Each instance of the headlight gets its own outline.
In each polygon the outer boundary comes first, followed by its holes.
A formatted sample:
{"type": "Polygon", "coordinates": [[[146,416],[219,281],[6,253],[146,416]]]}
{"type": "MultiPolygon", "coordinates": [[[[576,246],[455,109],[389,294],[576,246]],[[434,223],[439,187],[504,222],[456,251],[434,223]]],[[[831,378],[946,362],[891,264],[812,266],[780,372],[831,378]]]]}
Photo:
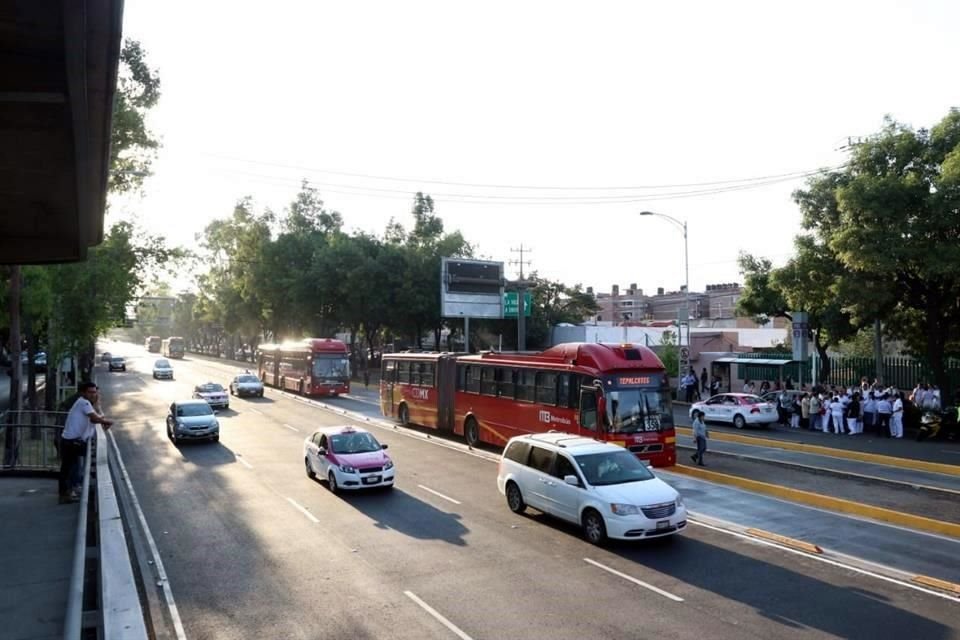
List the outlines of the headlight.
{"type": "Polygon", "coordinates": [[[680,508],[684,506],[684,502],[682,496],[678,495],[675,501],[676,508],[680,508]]]}
{"type": "Polygon", "coordinates": [[[387,470],[391,469],[395,466],[392,460],[387,460],[384,466],[384,469],[387,470]]]}
{"type": "Polygon", "coordinates": [[[357,469],[349,465],[343,464],[339,466],[340,470],[345,473],[352,474],[356,473],[357,469]]]}
{"type": "Polygon", "coordinates": [[[639,508],[635,505],[625,504],[611,503],[610,507],[612,512],[617,515],[636,515],[640,513],[639,508]]]}

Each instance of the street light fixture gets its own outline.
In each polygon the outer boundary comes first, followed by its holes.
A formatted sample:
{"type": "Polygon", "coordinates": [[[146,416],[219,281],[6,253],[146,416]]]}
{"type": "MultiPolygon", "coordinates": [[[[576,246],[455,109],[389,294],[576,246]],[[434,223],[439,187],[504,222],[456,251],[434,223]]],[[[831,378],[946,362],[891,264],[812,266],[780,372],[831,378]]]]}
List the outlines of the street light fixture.
{"type": "MultiPolygon", "coordinates": [[[[683,232],[684,246],[685,280],[684,293],[684,320],[687,324],[687,347],[689,351],[690,339],[689,314],[689,267],[688,244],[688,228],[686,222],[665,214],[649,211],[640,211],[639,216],[654,216],[662,218],[670,222],[679,228],[683,232]]],[[[682,363],[689,369],[689,361],[685,358],[681,358],[682,363]]]]}

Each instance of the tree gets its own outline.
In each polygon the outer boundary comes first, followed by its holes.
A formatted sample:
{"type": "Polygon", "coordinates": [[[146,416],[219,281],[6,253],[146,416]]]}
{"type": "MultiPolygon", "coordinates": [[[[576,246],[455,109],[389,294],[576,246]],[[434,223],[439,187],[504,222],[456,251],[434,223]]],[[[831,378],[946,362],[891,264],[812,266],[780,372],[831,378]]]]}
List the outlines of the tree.
{"type": "Polygon", "coordinates": [[[960,354],[960,110],[954,109],[931,130],[916,130],[889,119],[882,130],[854,148],[846,168],[810,179],[806,188],[793,194],[803,213],[803,225],[815,242],[836,259],[841,274],[833,288],[855,324],[866,325],[875,318],[885,318],[887,331],[903,337],[911,349],[925,359],[940,387],[948,387],[945,358],[960,354]]]}
{"type": "Polygon", "coordinates": [[[534,283],[531,289],[532,306],[530,319],[526,327],[528,343],[532,348],[546,348],[550,344],[552,327],[560,323],[581,324],[587,317],[596,315],[599,308],[593,296],[584,292],[580,283],[571,287],[559,282],[542,278],[535,272],[527,279],[534,283]]]}
{"type": "Polygon", "coordinates": [[[113,128],[111,134],[111,172],[109,178],[109,190],[115,193],[129,192],[138,189],[149,172],[159,141],[146,125],[147,114],[157,103],[160,97],[160,80],[156,71],[150,68],[146,60],[146,52],[138,41],[129,39],[124,42],[120,58],[121,65],[113,115],[113,128]]]}

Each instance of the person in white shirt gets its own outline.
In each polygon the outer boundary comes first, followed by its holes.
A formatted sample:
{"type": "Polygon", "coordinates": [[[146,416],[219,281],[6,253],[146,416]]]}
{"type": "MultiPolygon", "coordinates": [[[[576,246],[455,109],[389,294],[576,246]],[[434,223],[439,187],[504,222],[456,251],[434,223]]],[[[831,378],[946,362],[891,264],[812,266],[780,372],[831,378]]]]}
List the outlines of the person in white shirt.
{"type": "Polygon", "coordinates": [[[95,424],[100,424],[107,430],[113,423],[102,416],[94,407],[99,401],[97,385],[91,382],[82,382],[77,389],[81,395],[70,408],[60,440],[60,449],[61,465],[59,477],[59,498],[60,504],[75,502],[78,497],[71,492],[71,481],[78,459],[85,454],[87,443],[95,432],[95,424]]]}
{"type": "Polygon", "coordinates": [[[844,406],[841,401],[840,398],[835,396],[829,406],[832,415],[832,419],[835,430],[835,434],[839,435],[844,433],[843,418],[844,406]]]}
{"type": "Polygon", "coordinates": [[[877,404],[878,416],[878,435],[884,437],[891,437],[890,424],[893,407],[889,394],[884,393],[881,397],[877,404]]]}
{"type": "Polygon", "coordinates": [[[893,412],[891,416],[890,427],[891,436],[894,438],[903,438],[903,394],[901,393],[897,395],[892,407],[893,412]]]}

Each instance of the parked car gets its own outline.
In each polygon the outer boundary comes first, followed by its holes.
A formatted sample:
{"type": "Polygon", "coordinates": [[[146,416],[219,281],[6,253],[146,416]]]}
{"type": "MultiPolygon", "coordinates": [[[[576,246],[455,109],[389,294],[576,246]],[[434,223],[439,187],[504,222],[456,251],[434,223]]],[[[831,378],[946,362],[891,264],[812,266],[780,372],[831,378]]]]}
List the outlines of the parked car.
{"type": "Polygon", "coordinates": [[[208,403],[202,400],[185,400],[185,401],[171,403],[166,421],[167,437],[176,445],[182,441],[203,439],[215,442],[219,441],[220,425],[212,409],[208,403]]]}
{"type": "Polygon", "coordinates": [[[672,536],[687,527],[687,513],[682,498],[676,490],[655,476],[651,470],[632,453],[620,446],[583,437],[551,432],[519,436],[509,439],[500,460],[497,481],[498,490],[506,497],[508,507],[515,513],[523,513],[528,506],[580,526],[587,541],[600,545],[607,538],[630,540],[672,536]]]}
{"type": "Polygon", "coordinates": [[[204,400],[212,407],[227,409],[229,408],[229,398],[227,393],[223,386],[217,383],[209,382],[194,387],[193,398],[204,400]]]}
{"type": "Polygon", "coordinates": [[[330,491],[336,493],[341,490],[355,490],[373,488],[390,488],[394,487],[395,469],[393,461],[386,453],[387,445],[379,443],[370,431],[357,427],[347,426],[321,427],[304,440],[303,457],[307,476],[312,479],[319,475],[327,480],[330,491]]]}
{"type": "Polygon", "coordinates": [[[153,379],[165,379],[174,380],[174,374],[172,366],[168,359],[159,359],[155,361],[153,368],[153,379]]]}
{"type": "Polygon", "coordinates": [[[261,380],[257,376],[248,372],[234,377],[229,386],[230,393],[238,397],[249,396],[263,397],[264,393],[264,386],[261,380]]]}
{"type": "Polygon", "coordinates": [[[700,410],[704,412],[704,418],[706,422],[727,422],[740,429],[749,424],[766,426],[777,421],[778,416],[775,405],[764,401],[758,396],[749,394],[737,393],[727,393],[713,396],[705,401],[692,404],[689,410],[691,419],[695,410],[700,410]]]}
{"type": "Polygon", "coordinates": [[[108,366],[110,372],[117,371],[126,371],[126,367],[125,360],[122,356],[113,356],[109,362],[109,368],[108,366]]]}
{"type": "Polygon", "coordinates": [[[34,361],[36,370],[44,373],[47,369],[47,354],[44,352],[40,352],[35,355],[34,361]]]}

